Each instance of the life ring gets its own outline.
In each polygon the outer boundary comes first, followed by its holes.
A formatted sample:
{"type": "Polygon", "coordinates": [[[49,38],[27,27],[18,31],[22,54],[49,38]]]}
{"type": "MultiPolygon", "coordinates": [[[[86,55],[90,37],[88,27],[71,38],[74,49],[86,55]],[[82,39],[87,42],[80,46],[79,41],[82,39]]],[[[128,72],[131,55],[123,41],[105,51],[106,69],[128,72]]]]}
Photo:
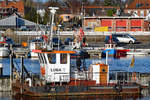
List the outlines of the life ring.
{"type": "Polygon", "coordinates": [[[122,85],[115,85],[114,88],[116,91],[117,92],[121,92],[122,90],[122,85]]]}

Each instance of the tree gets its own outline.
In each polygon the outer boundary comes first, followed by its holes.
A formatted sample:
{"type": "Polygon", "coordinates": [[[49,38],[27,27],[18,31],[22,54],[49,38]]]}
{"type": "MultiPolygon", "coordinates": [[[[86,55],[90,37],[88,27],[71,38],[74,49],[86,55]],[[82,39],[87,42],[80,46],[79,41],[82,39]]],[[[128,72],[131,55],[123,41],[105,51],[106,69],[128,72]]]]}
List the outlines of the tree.
{"type": "Polygon", "coordinates": [[[104,5],[107,6],[111,6],[112,5],[111,0],[104,0],[104,5]]]}
{"type": "Polygon", "coordinates": [[[112,15],[116,13],[116,9],[114,8],[112,9],[107,10],[107,15],[110,16],[114,16],[112,15]]]}
{"type": "Polygon", "coordinates": [[[32,8],[27,8],[31,10],[29,12],[25,14],[25,19],[35,22],[37,22],[38,15],[35,8],[31,7],[32,8]]]}

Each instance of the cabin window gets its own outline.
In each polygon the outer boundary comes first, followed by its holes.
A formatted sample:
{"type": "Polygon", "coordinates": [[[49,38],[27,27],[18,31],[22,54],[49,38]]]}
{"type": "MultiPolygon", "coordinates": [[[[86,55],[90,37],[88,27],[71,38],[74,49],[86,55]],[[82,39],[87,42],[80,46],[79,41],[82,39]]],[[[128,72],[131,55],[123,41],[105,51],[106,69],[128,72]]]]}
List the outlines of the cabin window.
{"type": "Polygon", "coordinates": [[[60,63],[63,64],[67,64],[67,54],[60,54],[60,63]]]}
{"type": "Polygon", "coordinates": [[[110,80],[115,80],[115,73],[114,72],[110,72],[109,75],[110,80]]]}
{"type": "Polygon", "coordinates": [[[50,64],[55,64],[56,62],[56,54],[51,53],[49,54],[48,55],[48,59],[50,64]]]}

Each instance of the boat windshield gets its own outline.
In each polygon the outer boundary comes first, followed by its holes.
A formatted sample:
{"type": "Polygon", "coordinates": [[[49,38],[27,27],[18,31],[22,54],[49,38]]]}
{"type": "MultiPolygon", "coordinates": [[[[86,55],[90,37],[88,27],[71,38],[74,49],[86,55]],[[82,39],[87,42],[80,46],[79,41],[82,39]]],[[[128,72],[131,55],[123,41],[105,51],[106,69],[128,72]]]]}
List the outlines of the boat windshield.
{"type": "Polygon", "coordinates": [[[63,64],[67,64],[67,54],[60,54],[60,63],[63,64]]]}
{"type": "Polygon", "coordinates": [[[50,64],[55,64],[56,62],[56,54],[55,53],[52,53],[48,54],[48,59],[50,64]]]}

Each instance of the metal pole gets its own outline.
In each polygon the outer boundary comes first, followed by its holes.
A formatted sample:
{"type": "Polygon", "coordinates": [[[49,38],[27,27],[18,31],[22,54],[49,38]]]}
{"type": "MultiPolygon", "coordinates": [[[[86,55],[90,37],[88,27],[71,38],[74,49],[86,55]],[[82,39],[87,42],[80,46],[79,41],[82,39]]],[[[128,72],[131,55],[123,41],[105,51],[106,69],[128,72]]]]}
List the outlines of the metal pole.
{"type": "Polygon", "coordinates": [[[56,12],[57,9],[60,9],[57,7],[49,7],[49,9],[52,9],[50,11],[52,15],[51,27],[50,34],[51,34],[50,37],[50,47],[52,48],[53,47],[52,44],[52,40],[53,32],[53,28],[54,16],[56,12]]]}
{"type": "Polygon", "coordinates": [[[50,35],[51,33],[50,38],[50,45],[52,48],[52,40],[53,36],[52,38],[53,34],[53,24],[54,18],[54,14],[52,12],[52,17],[51,28],[50,35]]]}
{"type": "Polygon", "coordinates": [[[106,65],[108,65],[108,52],[110,51],[106,51],[106,65]]]}

